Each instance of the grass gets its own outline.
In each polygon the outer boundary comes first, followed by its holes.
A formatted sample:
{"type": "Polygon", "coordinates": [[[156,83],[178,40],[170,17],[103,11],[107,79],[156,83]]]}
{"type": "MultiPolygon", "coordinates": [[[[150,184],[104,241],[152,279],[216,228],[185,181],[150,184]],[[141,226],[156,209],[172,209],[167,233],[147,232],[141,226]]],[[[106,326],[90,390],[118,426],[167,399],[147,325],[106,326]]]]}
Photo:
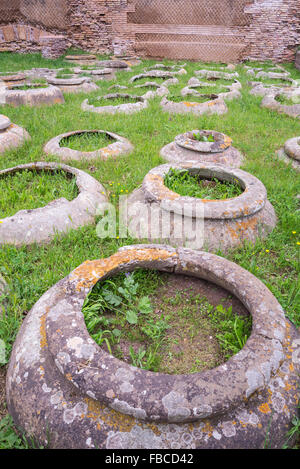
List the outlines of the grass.
{"type": "Polygon", "coordinates": [[[190,291],[178,291],[171,296],[167,287],[162,294],[158,291],[166,282],[163,274],[138,269],[132,273],[120,274],[112,279],[97,283],[84,303],[83,310],[87,328],[91,336],[99,346],[104,346],[109,353],[135,366],[152,371],[173,374],[183,374],[199,372],[219,365],[236,353],[244,346],[251,331],[251,322],[249,317],[244,318],[232,313],[232,307],[226,309],[220,304],[216,308],[203,297],[190,291]],[[216,336],[217,341],[212,341],[212,336],[216,336]],[[184,348],[179,344],[185,344],[184,348]]]}
{"type": "Polygon", "coordinates": [[[279,102],[280,104],[287,105],[291,106],[296,104],[300,104],[300,96],[298,96],[293,98],[289,98],[282,94],[275,96],[275,100],[279,102]]]}
{"type": "Polygon", "coordinates": [[[22,171],[0,177],[0,191],[1,195],[0,202],[0,218],[3,218],[14,215],[18,210],[33,209],[43,207],[55,199],[63,197],[69,200],[74,199],[78,194],[75,178],[70,178],[66,173],[61,171],[53,172],[38,172],[27,170],[22,171]]]}
{"type": "Polygon", "coordinates": [[[64,138],[60,141],[60,147],[67,147],[74,150],[82,151],[87,152],[91,152],[107,146],[115,141],[114,139],[105,133],[85,132],[84,133],[72,135],[64,138]]]}
{"type": "MultiPolygon", "coordinates": [[[[103,184],[112,203],[117,207],[118,195],[131,192],[141,184],[144,177],[150,169],[164,162],[159,155],[160,149],[180,134],[193,129],[215,130],[229,135],[233,141],[233,145],[241,151],[245,157],[242,168],[260,179],[266,187],[269,199],[275,209],[278,220],[275,228],[265,240],[259,239],[254,244],[249,243],[228,253],[226,257],[254,274],[270,289],[284,309],[287,317],[300,328],[300,291],[299,286],[300,238],[299,201],[296,197],[300,192],[300,176],[292,167],[277,159],[276,152],[287,139],[297,136],[300,131],[299,120],[260,107],[261,97],[249,95],[249,77],[241,64],[237,69],[240,74],[239,81],[243,84],[242,98],[227,103],[228,113],[221,115],[170,115],[162,110],[159,104],[161,97],[151,100],[147,109],[132,115],[102,115],[86,112],[81,109],[81,104],[87,94],[65,95],[65,103],[31,108],[27,106],[17,107],[1,106],[1,113],[7,115],[11,121],[25,128],[32,137],[23,147],[6,151],[0,158],[0,169],[8,168],[19,164],[37,161],[59,161],[56,157],[43,154],[43,145],[56,135],[79,129],[101,129],[111,131],[129,139],[134,146],[134,152],[119,159],[93,162],[93,167],[89,162],[73,161],[72,165],[89,173],[103,184]]],[[[25,315],[48,289],[87,259],[98,259],[113,254],[120,246],[134,244],[140,240],[118,237],[103,239],[97,238],[95,225],[90,225],[57,237],[47,245],[26,247],[2,246],[0,252],[0,272],[5,278],[11,289],[6,316],[0,319],[0,337],[6,344],[8,358],[17,333],[25,315]]],[[[2,72],[27,70],[34,67],[67,68],[69,64],[61,58],[57,60],[44,59],[38,54],[14,54],[3,52],[0,56],[0,68],[2,72]]],[[[117,83],[127,85],[132,76],[143,72],[143,68],[156,62],[146,60],[129,72],[117,72],[115,81],[99,81],[100,90],[89,94],[90,98],[107,94],[110,86],[117,83]]],[[[206,64],[193,62],[186,65],[187,75],[178,76],[180,89],[185,86],[196,70],[204,68],[206,64]]],[[[296,70],[293,64],[285,64],[294,79],[300,79],[300,72],[296,70]]],[[[42,202],[37,194],[35,198],[38,205],[42,202]]],[[[163,61],[168,65],[175,62],[163,61]]],[[[218,255],[225,256],[220,250],[218,255]]]]}
{"type": "Polygon", "coordinates": [[[37,84],[32,84],[16,85],[11,87],[11,89],[16,91],[20,91],[24,90],[25,91],[34,89],[45,88],[49,86],[47,84],[39,83],[35,83],[37,84]]]}
{"type": "Polygon", "coordinates": [[[187,102],[204,103],[217,99],[217,95],[211,94],[202,94],[200,95],[188,95],[184,97],[180,95],[168,95],[167,98],[169,101],[176,102],[187,102]]]}
{"type": "MultiPolygon", "coordinates": [[[[111,105],[115,106],[123,104],[135,103],[139,102],[139,100],[132,96],[120,96],[108,98],[105,99],[100,96],[95,96],[97,97],[90,98],[88,99],[88,103],[89,105],[93,105],[95,107],[105,106],[109,106],[111,105]]],[[[126,93],[127,95],[127,89],[126,91],[125,89],[126,93]]]]}
{"type": "Polygon", "coordinates": [[[165,186],[174,192],[182,196],[188,196],[207,200],[210,199],[216,200],[217,199],[226,199],[236,197],[242,193],[243,191],[239,185],[235,183],[231,183],[227,181],[223,181],[213,178],[209,180],[201,178],[200,176],[190,174],[188,170],[180,170],[171,168],[166,176],[164,180],[165,186]]]}

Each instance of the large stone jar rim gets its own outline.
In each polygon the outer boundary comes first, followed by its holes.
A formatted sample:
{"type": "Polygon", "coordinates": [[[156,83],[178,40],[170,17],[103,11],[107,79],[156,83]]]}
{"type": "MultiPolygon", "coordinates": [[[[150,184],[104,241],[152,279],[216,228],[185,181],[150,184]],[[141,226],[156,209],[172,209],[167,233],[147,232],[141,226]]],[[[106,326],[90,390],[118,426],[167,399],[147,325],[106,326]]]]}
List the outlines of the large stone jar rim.
{"type": "Polygon", "coordinates": [[[138,245],[121,248],[117,253],[106,259],[87,261],[82,264],[47,292],[47,308],[41,332],[44,346],[48,347],[55,364],[63,376],[84,394],[120,412],[142,420],[174,422],[189,422],[225,412],[231,407],[238,405],[268,383],[272,374],[277,371],[283,359],[282,346],[285,336],[286,324],[283,310],[268,288],[253,275],[239,266],[225,259],[210,253],[180,248],[177,250],[169,246],[157,245],[138,245]],[[95,343],[87,331],[82,311],[82,306],[87,295],[96,283],[116,273],[132,271],[140,267],[188,275],[204,279],[223,287],[240,299],[252,316],[253,324],[251,335],[243,349],[219,367],[204,372],[186,375],[170,375],[152,372],[132,366],[110,355],[95,343]]]}
{"type": "Polygon", "coordinates": [[[231,138],[220,132],[208,130],[192,130],[176,136],[174,140],[177,145],[183,148],[194,151],[206,153],[216,153],[223,152],[230,147],[232,142],[231,138]],[[214,138],[213,142],[209,142],[200,141],[193,137],[193,135],[206,136],[212,135],[214,138]]]}
{"type": "Polygon", "coordinates": [[[251,216],[260,211],[265,205],[267,198],[267,193],[265,187],[262,182],[252,175],[246,172],[236,168],[230,168],[220,164],[186,162],[183,164],[165,164],[152,169],[144,178],[142,186],[146,201],[159,204],[162,209],[181,215],[197,217],[197,215],[192,215],[198,213],[206,219],[234,219],[251,216]],[[238,183],[244,190],[241,195],[233,198],[212,200],[182,196],[172,191],[165,186],[164,179],[171,168],[187,170],[192,174],[197,174],[209,179],[213,177],[221,180],[238,183]]]}

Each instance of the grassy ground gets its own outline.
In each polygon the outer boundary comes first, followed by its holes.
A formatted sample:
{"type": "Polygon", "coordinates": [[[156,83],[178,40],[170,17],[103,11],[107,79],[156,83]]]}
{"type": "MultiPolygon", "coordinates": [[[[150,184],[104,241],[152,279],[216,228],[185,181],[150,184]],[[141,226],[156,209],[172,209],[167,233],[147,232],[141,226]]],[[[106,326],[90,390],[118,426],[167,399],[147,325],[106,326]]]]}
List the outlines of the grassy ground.
{"type": "MultiPolygon", "coordinates": [[[[269,200],[274,206],[278,219],[277,226],[267,239],[231,251],[226,257],[250,271],[266,284],[284,308],[287,316],[296,326],[300,328],[300,304],[299,281],[300,243],[299,201],[296,197],[300,192],[300,176],[294,169],[277,159],[276,152],[287,139],[300,134],[300,121],[260,107],[261,98],[249,95],[248,78],[242,66],[238,66],[237,70],[240,74],[240,80],[243,85],[242,99],[228,102],[228,113],[221,116],[170,115],[162,111],[159,104],[160,97],[150,101],[148,108],[131,116],[121,115],[101,115],[82,111],[80,105],[87,95],[81,94],[65,95],[65,104],[31,108],[2,106],[0,112],[8,116],[16,124],[26,128],[32,138],[17,150],[11,150],[0,156],[0,170],[18,164],[44,160],[55,161],[54,157],[43,154],[43,145],[54,136],[70,131],[82,129],[98,129],[109,130],[129,139],[135,148],[133,153],[118,160],[96,161],[92,163],[75,162],[71,164],[88,172],[105,186],[111,203],[117,204],[119,194],[129,193],[139,185],[148,171],[163,162],[158,154],[161,147],[174,140],[175,136],[188,130],[201,129],[215,130],[227,134],[233,139],[233,144],[246,156],[242,168],[259,178],[266,185],[269,200]]],[[[119,238],[102,240],[97,237],[94,225],[69,232],[66,236],[57,237],[50,245],[24,247],[2,246],[0,252],[0,273],[4,276],[10,287],[9,303],[6,316],[0,319],[0,339],[5,341],[8,361],[11,348],[23,318],[40,296],[54,284],[87,259],[96,259],[113,254],[120,246],[132,244],[137,240],[119,238]]],[[[54,61],[42,59],[40,55],[24,55],[0,53],[0,70],[4,72],[41,67],[70,68],[70,64],[61,59],[54,61]]],[[[149,66],[155,62],[147,60],[129,72],[119,72],[115,81],[98,81],[100,90],[89,95],[92,99],[110,92],[108,88],[113,84],[127,85],[131,76],[143,72],[144,66],[149,66]]],[[[188,63],[185,67],[188,74],[179,77],[180,84],[170,88],[171,94],[178,95],[181,87],[185,86],[196,70],[204,68],[204,64],[188,63]]],[[[291,63],[287,67],[294,78],[300,79],[300,74],[291,63]]],[[[130,85],[130,93],[134,93],[134,86],[130,85]]],[[[5,441],[0,446],[8,447],[5,441]]]]}

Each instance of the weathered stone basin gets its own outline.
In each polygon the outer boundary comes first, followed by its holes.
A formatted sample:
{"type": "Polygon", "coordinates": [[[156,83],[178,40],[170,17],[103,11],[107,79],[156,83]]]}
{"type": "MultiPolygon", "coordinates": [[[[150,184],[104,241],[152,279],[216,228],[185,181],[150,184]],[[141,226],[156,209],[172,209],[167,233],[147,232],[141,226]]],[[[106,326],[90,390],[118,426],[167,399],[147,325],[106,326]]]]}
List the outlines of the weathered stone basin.
{"type": "Polygon", "coordinates": [[[1,100],[0,104],[5,104],[10,105],[15,107],[23,105],[34,106],[59,104],[64,103],[64,98],[62,92],[58,87],[50,85],[43,87],[38,84],[31,84],[29,89],[23,90],[25,89],[20,89],[20,85],[13,85],[5,89],[5,90],[1,95],[1,100]]]}
{"type": "Polygon", "coordinates": [[[44,147],[45,153],[59,156],[61,160],[65,161],[70,160],[89,160],[98,159],[105,160],[109,158],[116,158],[122,155],[127,154],[133,150],[132,144],[126,139],[114,133],[102,130],[76,130],[78,131],[69,132],[59,135],[50,140],[44,147]],[[88,134],[90,133],[95,134],[105,134],[113,141],[106,146],[97,150],[88,152],[76,150],[61,145],[62,140],[72,136],[88,134]]]}
{"type": "Polygon", "coordinates": [[[287,114],[288,116],[300,119],[300,88],[290,90],[281,90],[265,95],[261,103],[261,106],[278,112],[279,113],[287,114]],[[294,103],[290,104],[282,104],[276,99],[281,96],[286,97],[286,98],[294,100],[294,103]]]}
{"type": "Polygon", "coordinates": [[[99,88],[96,84],[92,82],[90,78],[86,77],[61,78],[54,78],[52,77],[47,79],[48,83],[57,87],[64,93],[81,93],[79,92],[87,93],[99,90],[99,88]]]}
{"type": "Polygon", "coordinates": [[[101,99],[107,100],[107,105],[103,106],[95,106],[89,104],[88,99],[84,100],[81,106],[82,110],[101,114],[104,113],[112,114],[121,113],[130,114],[141,111],[142,109],[146,109],[148,107],[148,103],[147,99],[142,96],[132,95],[124,93],[112,93],[98,98],[101,99]],[[124,99],[129,101],[124,103],[115,105],[109,103],[110,100],[119,99],[119,98],[124,99]],[[133,100],[134,102],[129,102],[133,100]]]}
{"type": "Polygon", "coordinates": [[[81,54],[79,55],[68,55],[64,57],[64,61],[65,60],[68,62],[80,65],[89,65],[97,62],[97,58],[98,57],[92,54],[81,54]]]}
{"type": "Polygon", "coordinates": [[[186,162],[178,164],[165,164],[152,169],[145,177],[141,187],[132,192],[128,198],[127,207],[124,213],[129,229],[129,233],[132,237],[158,242],[162,241],[175,246],[184,246],[212,251],[220,249],[224,252],[234,247],[241,246],[245,240],[253,242],[259,237],[266,237],[275,226],[276,222],[276,216],[273,207],[267,199],[267,193],[263,184],[255,177],[244,171],[219,164],[186,162]],[[215,179],[235,183],[243,189],[241,195],[231,198],[213,200],[182,196],[170,190],[165,184],[164,179],[171,169],[183,170],[204,179],[215,179]]]}
{"type": "Polygon", "coordinates": [[[256,82],[258,81],[250,82],[247,84],[252,87],[250,91],[250,94],[258,96],[265,96],[269,94],[273,94],[280,93],[285,91],[289,92],[293,92],[297,86],[297,84],[294,80],[293,80],[286,81],[286,84],[266,84],[262,82],[256,82]]]}
{"type": "Polygon", "coordinates": [[[243,156],[237,149],[233,147],[231,138],[224,134],[216,131],[204,130],[194,130],[181,134],[175,137],[174,141],[168,144],[161,149],[160,154],[168,163],[180,163],[186,161],[214,163],[226,165],[233,167],[238,167],[242,164],[243,156]],[[196,138],[204,137],[209,138],[210,136],[214,138],[214,142],[206,141],[200,141],[196,138]]]}
{"type": "Polygon", "coordinates": [[[38,301],[27,315],[17,336],[10,359],[6,385],[8,410],[17,425],[36,443],[51,448],[147,449],[238,448],[264,448],[267,431],[271,448],[280,448],[284,442],[286,433],[297,410],[300,340],[299,333],[286,318],[281,306],[265,285],[247,271],[230,261],[212,254],[180,248],[176,249],[162,245],[125,246],[109,258],[85,262],[47,291],[38,301]],[[171,375],[147,371],[130,365],[106,353],[89,336],[81,310],[86,296],[98,281],[120,272],[131,272],[137,268],[146,268],[186,275],[206,280],[222,287],[237,297],[251,314],[253,323],[251,335],[242,350],[218,367],[204,372],[185,375],[171,375]]]}
{"type": "Polygon", "coordinates": [[[83,171],[63,164],[40,162],[29,163],[6,169],[0,171],[0,177],[25,170],[38,171],[48,171],[52,172],[60,170],[76,178],[76,183],[79,193],[77,197],[70,201],[64,198],[54,200],[43,207],[31,210],[20,210],[12,216],[2,219],[0,226],[0,245],[7,244],[12,244],[17,246],[28,245],[34,243],[45,243],[50,241],[55,237],[56,233],[65,233],[71,230],[85,225],[94,223],[97,212],[100,206],[107,201],[104,188],[98,181],[83,171]]]}
{"type": "MultiPolygon", "coordinates": [[[[186,96],[190,95],[195,96],[201,96],[201,88],[206,87],[214,87],[216,84],[202,82],[193,76],[188,82],[188,86],[184,87],[181,91],[182,96],[186,96]]],[[[220,86],[225,90],[217,93],[218,97],[227,100],[239,99],[241,96],[240,89],[242,88],[241,83],[237,80],[235,78],[232,84],[224,85],[220,86]]]]}
{"type": "Polygon", "coordinates": [[[278,156],[286,162],[291,164],[293,168],[299,171],[300,171],[300,137],[293,137],[295,138],[288,139],[285,143],[283,147],[278,152],[278,156]]]}
{"type": "Polygon", "coordinates": [[[10,119],[6,116],[0,114],[0,154],[7,150],[7,149],[14,148],[21,146],[26,140],[31,139],[27,131],[21,127],[15,124],[11,123],[10,119]]]}
{"type": "Polygon", "coordinates": [[[177,113],[181,114],[191,113],[196,115],[211,114],[216,114],[220,115],[229,112],[225,102],[222,98],[215,94],[198,94],[202,97],[207,100],[203,102],[191,101],[187,101],[183,100],[179,102],[172,101],[172,98],[164,96],[160,103],[163,110],[169,113],[177,113]]]}

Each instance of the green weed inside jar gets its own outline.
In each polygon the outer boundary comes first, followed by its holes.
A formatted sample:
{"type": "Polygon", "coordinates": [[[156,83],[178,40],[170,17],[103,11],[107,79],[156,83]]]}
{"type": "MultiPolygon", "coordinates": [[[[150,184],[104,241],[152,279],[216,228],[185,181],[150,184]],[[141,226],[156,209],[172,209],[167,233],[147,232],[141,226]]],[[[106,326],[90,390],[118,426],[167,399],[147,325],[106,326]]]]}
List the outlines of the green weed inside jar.
{"type": "Polygon", "coordinates": [[[12,174],[0,176],[0,191],[1,195],[0,202],[0,219],[13,215],[20,210],[30,210],[42,207],[46,205],[52,201],[63,197],[69,201],[74,199],[78,194],[78,190],[75,177],[72,177],[63,171],[34,171],[24,170],[12,174]]]}
{"type": "Polygon", "coordinates": [[[242,194],[243,190],[240,185],[238,179],[231,182],[227,181],[223,181],[214,177],[209,179],[198,174],[195,175],[186,170],[171,168],[164,179],[164,183],[167,188],[180,195],[183,196],[193,197],[202,199],[215,200],[219,199],[222,200],[236,197],[242,194]]]}
{"type": "Polygon", "coordinates": [[[244,315],[232,310],[232,306],[227,307],[222,303],[213,305],[189,283],[190,279],[150,270],[138,269],[131,273],[121,273],[110,279],[98,282],[85,300],[82,310],[87,328],[93,340],[110,354],[134,366],[151,371],[169,374],[183,374],[200,372],[218,366],[243,348],[251,332],[251,319],[249,315],[244,315]]]}
{"type": "Polygon", "coordinates": [[[68,137],[64,137],[60,142],[60,147],[66,147],[75,150],[85,152],[89,152],[96,151],[106,146],[115,142],[116,140],[108,134],[104,132],[94,132],[79,132],[73,135],[69,135],[68,137]]]}

